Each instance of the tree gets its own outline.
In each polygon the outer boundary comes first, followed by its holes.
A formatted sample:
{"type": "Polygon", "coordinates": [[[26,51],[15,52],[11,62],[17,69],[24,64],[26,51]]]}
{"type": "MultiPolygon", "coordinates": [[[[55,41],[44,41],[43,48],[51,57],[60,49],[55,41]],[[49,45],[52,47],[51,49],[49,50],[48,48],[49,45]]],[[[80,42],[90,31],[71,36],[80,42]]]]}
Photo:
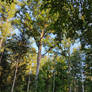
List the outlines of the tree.
{"type": "Polygon", "coordinates": [[[15,3],[10,4],[12,5],[5,3],[7,2],[0,1],[0,33],[1,31],[0,36],[0,52],[1,56],[0,57],[0,63],[2,58],[4,47],[4,43],[9,35],[11,35],[11,33],[13,30],[13,28],[11,24],[11,21],[14,16],[16,10],[15,5],[15,3]]]}
{"type": "Polygon", "coordinates": [[[34,0],[35,1],[31,1],[26,4],[26,5],[28,8],[25,7],[25,1],[24,3],[23,1],[24,5],[20,6],[23,8],[19,10],[18,10],[16,14],[16,15],[18,14],[22,16],[17,17],[19,16],[16,16],[17,19],[13,22],[17,24],[16,26],[20,29],[21,28],[23,28],[23,32],[24,30],[29,37],[30,37],[30,36],[34,38],[37,46],[38,47],[37,62],[36,76],[35,80],[37,81],[38,80],[39,70],[41,58],[42,54],[41,55],[43,43],[43,39],[46,38],[47,35],[51,33],[52,32],[48,31],[48,27],[46,27],[50,25],[50,23],[51,19],[49,19],[48,12],[47,10],[46,13],[43,9],[43,11],[40,10],[41,2],[39,2],[41,1],[37,2],[34,0]],[[32,7],[29,6],[32,5],[32,7]],[[19,13],[22,12],[22,14],[19,13]],[[34,8],[37,7],[36,9],[34,8]],[[32,12],[32,17],[31,15],[32,12]]]}
{"type": "Polygon", "coordinates": [[[17,38],[15,34],[14,38],[13,36],[11,41],[11,39],[7,41],[7,46],[6,46],[10,54],[9,57],[10,55],[10,61],[15,63],[15,67],[16,67],[14,76],[13,83],[11,91],[12,92],[14,91],[14,88],[17,75],[16,75],[18,71],[19,63],[24,60],[22,59],[26,54],[27,52],[28,54],[28,48],[30,51],[31,48],[26,45],[28,45],[28,41],[27,40],[29,39],[26,39],[24,33],[21,33],[20,38],[18,36],[17,38]]]}

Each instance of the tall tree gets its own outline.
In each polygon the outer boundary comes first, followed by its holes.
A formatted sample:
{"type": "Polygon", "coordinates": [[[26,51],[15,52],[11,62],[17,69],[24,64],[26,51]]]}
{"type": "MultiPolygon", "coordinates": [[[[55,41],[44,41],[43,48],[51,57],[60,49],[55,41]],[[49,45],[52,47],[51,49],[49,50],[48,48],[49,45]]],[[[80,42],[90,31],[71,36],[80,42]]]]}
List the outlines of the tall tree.
{"type": "Polygon", "coordinates": [[[42,3],[39,1],[34,1],[36,0],[32,1],[31,1],[26,4],[26,8],[25,6],[25,2],[24,1],[24,5],[20,6],[23,8],[21,9],[20,7],[20,9],[16,14],[16,15],[18,14],[21,16],[17,16],[15,17],[19,20],[15,20],[15,23],[20,24],[16,27],[21,28],[23,28],[23,32],[24,30],[26,34],[30,37],[30,36],[34,38],[37,46],[38,47],[37,62],[36,76],[35,80],[37,81],[38,80],[39,70],[41,58],[42,54],[41,55],[43,43],[43,38],[47,38],[45,37],[52,32],[48,31],[48,28],[47,28],[50,24],[51,19],[49,15],[48,16],[48,12],[49,10],[46,11],[42,10],[41,12],[40,7],[42,3]],[[29,6],[32,5],[32,7],[29,6]]]}
{"type": "Polygon", "coordinates": [[[4,43],[8,36],[12,34],[11,33],[13,30],[13,28],[11,24],[11,21],[14,16],[16,10],[15,3],[9,4],[8,4],[4,1],[0,1],[0,55],[1,53],[0,60],[1,63],[1,60],[4,48],[4,43]]]}

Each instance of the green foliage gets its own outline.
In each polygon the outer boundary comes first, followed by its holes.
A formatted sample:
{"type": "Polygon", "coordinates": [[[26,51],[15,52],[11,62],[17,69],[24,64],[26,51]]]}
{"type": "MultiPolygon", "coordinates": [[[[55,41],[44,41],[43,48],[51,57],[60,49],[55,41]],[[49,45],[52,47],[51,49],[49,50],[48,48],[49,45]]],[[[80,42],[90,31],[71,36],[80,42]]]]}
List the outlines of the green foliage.
{"type": "Polygon", "coordinates": [[[14,92],[27,92],[28,85],[29,87],[29,92],[35,92],[36,88],[35,81],[37,62],[37,57],[38,57],[42,58],[39,65],[40,65],[39,72],[37,88],[37,92],[69,92],[71,88],[71,92],[83,92],[83,90],[86,92],[91,92],[92,90],[92,35],[92,1],[90,0],[0,0],[0,92],[10,92],[13,82],[16,63],[18,63],[18,70],[16,74],[16,79],[14,87],[14,92]],[[40,55],[38,51],[40,46],[42,47],[40,50],[40,55]],[[35,43],[36,45],[33,44],[35,43]],[[41,57],[40,56],[41,53],[41,57]]]}

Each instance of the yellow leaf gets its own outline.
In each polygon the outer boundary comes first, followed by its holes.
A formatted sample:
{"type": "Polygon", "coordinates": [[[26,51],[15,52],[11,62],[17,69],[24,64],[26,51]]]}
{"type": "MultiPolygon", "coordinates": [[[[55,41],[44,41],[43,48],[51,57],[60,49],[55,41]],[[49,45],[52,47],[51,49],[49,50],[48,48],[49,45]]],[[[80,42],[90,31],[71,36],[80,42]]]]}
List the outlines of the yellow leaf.
{"type": "Polygon", "coordinates": [[[84,16],[81,16],[81,18],[84,22],[84,16]]]}

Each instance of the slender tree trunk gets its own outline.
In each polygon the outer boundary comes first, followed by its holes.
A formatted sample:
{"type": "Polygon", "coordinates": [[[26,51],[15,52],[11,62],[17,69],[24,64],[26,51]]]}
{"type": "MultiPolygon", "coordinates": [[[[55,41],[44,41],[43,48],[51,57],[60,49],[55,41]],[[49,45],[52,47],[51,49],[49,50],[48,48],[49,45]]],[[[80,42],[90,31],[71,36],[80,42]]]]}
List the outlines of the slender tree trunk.
{"type": "Polygon", "coordinates": [[[71,92],[72,88],[71,90],[71,84],[69,87],[69,92],[71,92]]]}
{"type": "Polygon", "coordinates": [[[69,69],[68,81],[69,83],[68,82],[69,88],[69,92],[71,92],[71,82],[70,77],[71,79],[70,71],[71,73],[70,68],[70,64],[68,65],[69,69]]]}
{"type": "Polygon", "coordinates": [[[71,76],[72,78],[71,73],[71,64],[70,57],[70,53],[68,53],[69,57],[68,58],[68,67],[69,71],[68,69],[69,73],[69,77],[68,75],[69,79],[68,77],[69,85],[69,92],[72,92],[71,83],[71,76]]]}
{"type": "Polygon", "coordinates": [[[42,47],[42,43],[41,40],[38,48],[38,49],[37,62],[36,75],[36,81],[38,79],[39,71],[40,64],[41,58],[41,53],[42,47]]]}
{"type": "Polygon", "coordinates": [[[79,92],[79,89],[78,80],[76,80],[76,92],[79,92]]]}
{"type": "Polygon", "coordinates": [[[3,39],[1,39],[0,42],[0,48],[1,48],[3,43],[3,39]]]}
{"type": "Polygon", "coordinates": [[[55,68],[57,61],[56,62],[57,55],[55,55],[54,60],[55,64],[54,65],[53,77],[53,92],[55,92],[55,77],[56,69],[55,68]]]}
{"type": "Polygon", "coordinates": [[[76,84],[77,86],[76,81],[74,78],[74,92],[78,92],[76,90],[76,84]]]}
{"type": "Polygon", "coordinates": [[[82,83],[82,92],[86,91],[84,89],[84,82],[83,75],[84,77],[83,70],[84,72],[83,67],[83,61],[81,64],[82,67],[81,71],[82,83]]]}
{"type": "Polygon", "coordinates": [[[84,92],[84,82],[82,82],[82,92],[84,92]]]}
{"type": "Polygon", "coordinates": [[[12,92],[14,92],[14,89],[16,80],[16,76],[18,69],[18,64],[17,62],[16,67],[14,77],[12,86],[11,91],[12,92]]]}
{"type": "Polygon", "coordinates": [[[69,64],[69,80],[68,78],[69,84],[69,92],[72,92],[71,83],[71,79],[70,81],[71,77],[71,72],[70,68],[71,68],[69,64]]]}
{"type": "MultiPolygon", "coordinates": [[[[1,39],[0,42],[0,50],[1,50],[3,43],[3,39],[1,39]]],[[[1,53],[0,58],[0,64],[2,59],[3,53],[4,52],[0,52],[1,53]]]]}
{"type": "Polygon", "coordinates": [[[84,84],[83,75],[83,71],[82,73],[82,92],[84,92],[84,84]]]}
{"type": "Polygon", "coordinates": [[[55,92],[55,72],[53,72],[53,92],[55,92]]]}
{"type": "Polygon", "coordinates": [[[3,52],[1,52],[0,60],[0,64],[1,63],[3,55],[3,52]]]}
{"type": "Polygon", "coordinates": [[[30,87],[29,89],[30,85],[30,75],[29,73],[28,83],[27,88],[27,92],[29,92],[29,91],[30,87]]]}
{"type": "Polygon", "coordinates": [[[37,63],[36,74],[35,82],[36,80],[36,90],[37,92],[38,79],[39,71],[41,58],[42,45],[42,40],[44,36],[44,30],[42,30],[42,31],[39,43],[38,48],[37,63]]]}

